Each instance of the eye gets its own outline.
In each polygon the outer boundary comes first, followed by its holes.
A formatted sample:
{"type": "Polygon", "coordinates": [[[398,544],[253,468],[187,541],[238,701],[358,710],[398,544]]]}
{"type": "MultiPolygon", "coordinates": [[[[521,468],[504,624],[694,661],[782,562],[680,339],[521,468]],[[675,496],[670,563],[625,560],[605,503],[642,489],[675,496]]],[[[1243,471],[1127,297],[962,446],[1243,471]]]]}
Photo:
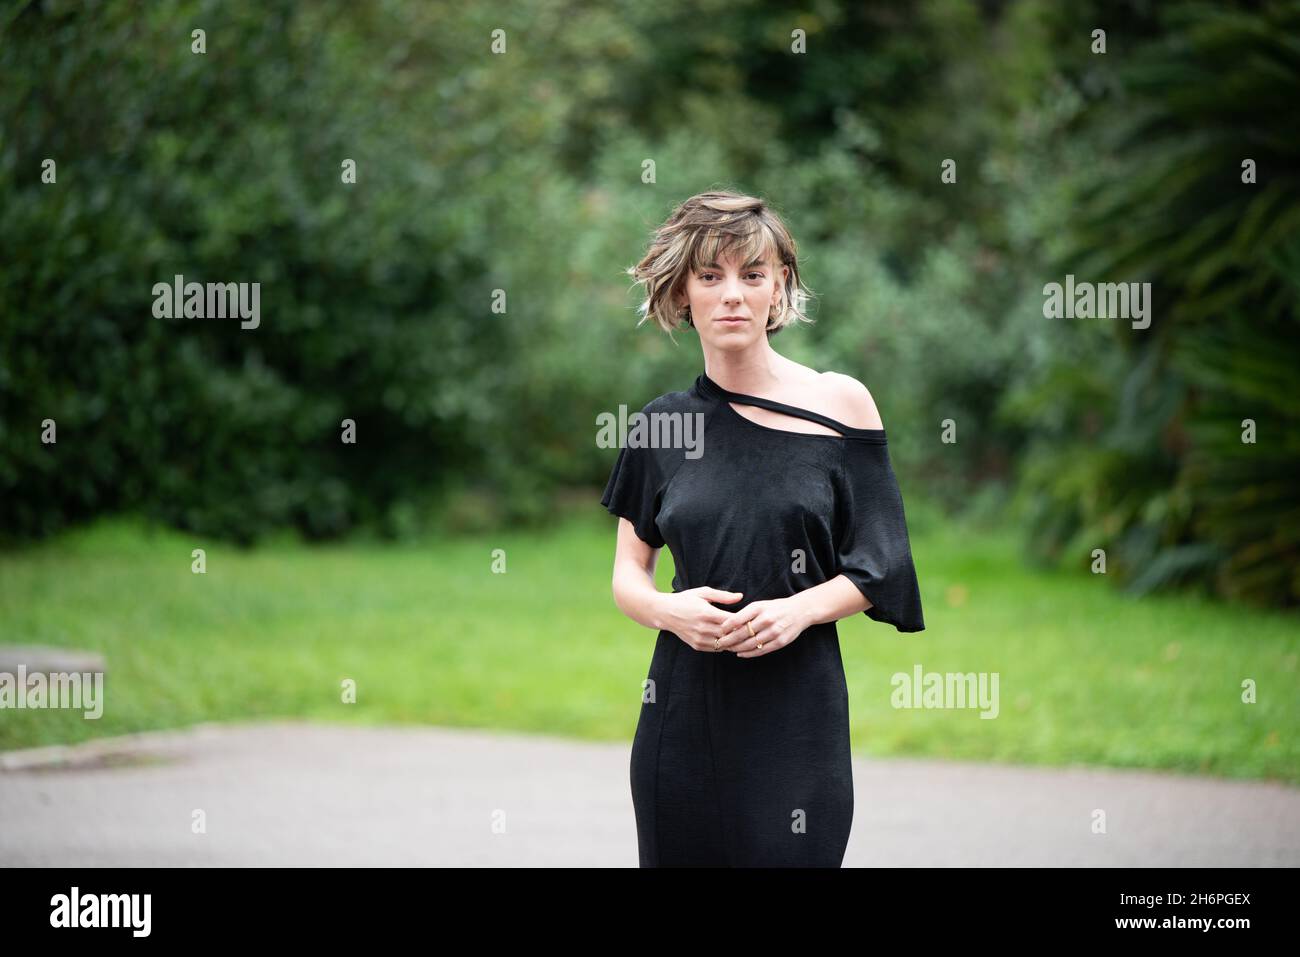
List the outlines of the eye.
{"type": "Polygon", "coordinates": [[[762,278],[763,274],[764,273],[759,272],[755,272],[751,271],[748,275],[757,276],[761,278],[762,278]]]}

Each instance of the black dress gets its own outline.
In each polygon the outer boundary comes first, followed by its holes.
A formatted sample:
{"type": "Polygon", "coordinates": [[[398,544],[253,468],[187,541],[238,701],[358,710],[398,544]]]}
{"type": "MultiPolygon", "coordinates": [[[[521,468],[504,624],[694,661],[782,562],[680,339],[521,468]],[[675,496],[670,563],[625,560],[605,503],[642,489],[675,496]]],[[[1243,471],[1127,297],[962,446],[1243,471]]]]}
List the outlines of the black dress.
{"type": "MultiPolygon", "coordinates": [[[[853,429],[817,413],[723,389],[702,373],[690,390],[662,395],[641,409],[653,429],[629,432],[601,500],[610,512],[628,519],[644,543],[669,547],[675,562],[674,592],[704,586],[744,593],[740,601],[715,607],[737,611],[756,600],[785,597],[844,574],[873,602],[866,615],[908,633],[925,628],[900,494],[889,459],[884,430],[853,429]],[[840,435],[796,433],[757,424],[733,409],[729,402],[757,406],[822,423],[840,435]]],[[[755,658],[695,650],[666,629],[658,633],[631,753],[630,775],[641,866],[841,866],[852,822],[853,797],[847,689],[835,622],[812,626],[786,647],[755,658]]]]}

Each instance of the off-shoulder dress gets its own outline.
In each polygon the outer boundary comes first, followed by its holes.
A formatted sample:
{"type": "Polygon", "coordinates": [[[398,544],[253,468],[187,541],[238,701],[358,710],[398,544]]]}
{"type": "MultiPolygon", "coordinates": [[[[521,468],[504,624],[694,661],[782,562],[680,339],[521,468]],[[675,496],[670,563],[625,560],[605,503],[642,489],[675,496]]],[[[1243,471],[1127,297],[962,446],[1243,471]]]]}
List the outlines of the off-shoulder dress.
{"type": "MultiPolygon", "coordinates": [[[[653,547],[669,546],[675,564],[674,592],[704,586],[744,593],[741,601],[716,607],[739,611],[752,601],[786,597],[844,574],[872,602],[865,615],[907,633],[925,629],[900,491],[889,459],[884,430],[852,428],[815,412],[724,389],[702,373],[689,390],[661,395],[642,408],[641,430],[628,432],[601,500],[610,513],[629,519],[640,539],[653,547]],[[763,426],[740,414],[732,404],[765,408],[823,424],[838,434],[804,433],[763,426]]],[[[657,633],[631,752],[630,777],[641,866],[841,866],[849,838],[854,804],[847,690],[836,623],[813,625],[783,649],[753,658],[694,650],[669,630],[657,633]]]]}

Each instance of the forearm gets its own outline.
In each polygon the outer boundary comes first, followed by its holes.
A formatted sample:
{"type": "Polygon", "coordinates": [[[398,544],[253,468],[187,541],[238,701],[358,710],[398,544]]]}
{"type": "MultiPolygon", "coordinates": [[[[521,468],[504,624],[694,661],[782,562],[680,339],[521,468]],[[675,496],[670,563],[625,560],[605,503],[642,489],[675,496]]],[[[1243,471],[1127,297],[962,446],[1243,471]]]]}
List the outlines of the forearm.
{"type": "Polygon", "coordinates": [[[646,627],[659,630],[665,626],[660,602],[665,595],[656,588],[652,572],[634,562],[621,562],[616,564],[612,584],[614,600],[618,608],[628,617],[646,627]]]}
{"type": "Polygon", "coordinates": [[[862,593],[845,575],[838,575],[826,582],[797,593],[792,598],[802,610],[806,622],[805,627],[834,621],[860,613],[871,607],[872,603],[862,593]]]}

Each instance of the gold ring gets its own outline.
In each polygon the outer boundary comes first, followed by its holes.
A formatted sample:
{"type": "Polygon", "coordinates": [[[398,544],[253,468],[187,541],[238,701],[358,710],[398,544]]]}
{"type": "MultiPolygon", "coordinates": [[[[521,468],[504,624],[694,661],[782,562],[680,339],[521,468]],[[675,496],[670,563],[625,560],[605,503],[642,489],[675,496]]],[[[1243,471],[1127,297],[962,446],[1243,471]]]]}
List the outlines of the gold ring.
{"type": "Polygon", "coordinates": [[[763,648],[763,644],[764,643],[760,642],[757,645],[758,650],[763,648]]]}
{"type": "Polygon", "coordinates": [[[752,627],[752,623],[747,621],[747,627],[749,631],[751,637],[757,637],[752,627]]]}
{"type": "Polygon", "coordinates": [[[716,637],[715,638],[715,651],[719,650],[719,646],[720,638],[716,637]]]}

